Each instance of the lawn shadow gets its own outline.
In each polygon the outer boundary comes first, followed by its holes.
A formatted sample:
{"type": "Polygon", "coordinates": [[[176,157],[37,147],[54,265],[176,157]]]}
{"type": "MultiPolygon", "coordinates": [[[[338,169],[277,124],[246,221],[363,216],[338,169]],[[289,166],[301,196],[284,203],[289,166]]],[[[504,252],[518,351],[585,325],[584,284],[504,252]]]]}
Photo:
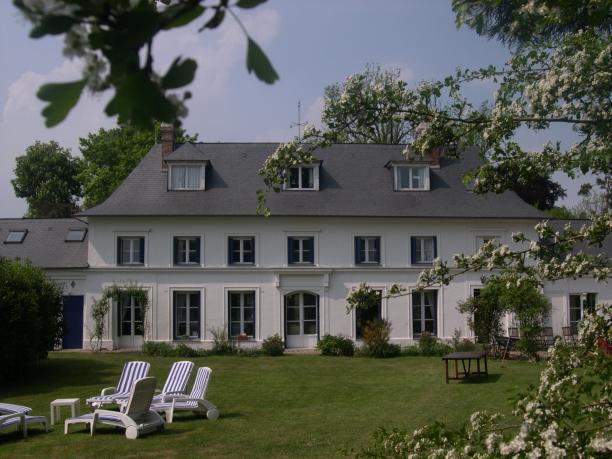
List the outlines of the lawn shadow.
{"type": "Polygon", "coordinates": [[[94,385],[101,385],[110,378],[119,379],[121,368],[117,369],[117,364],[108,363],[98,359],[76,358],[69,359],[49,359],[38,362],[28,373],[21,375],[17,379],[6,381],[1,385],[3,397],[16,397],[26,395],[54,392],[61,389],[94,385]]]}
{"type": "Polygon", "coordinates": [[[496,374],[489,373],[486,377],[485,375],[481,376],[472,375],[465,379],[460,381],[461,384],[490,384],[498,382],[502,375],[503,374],[495,373],[496,374]]]}

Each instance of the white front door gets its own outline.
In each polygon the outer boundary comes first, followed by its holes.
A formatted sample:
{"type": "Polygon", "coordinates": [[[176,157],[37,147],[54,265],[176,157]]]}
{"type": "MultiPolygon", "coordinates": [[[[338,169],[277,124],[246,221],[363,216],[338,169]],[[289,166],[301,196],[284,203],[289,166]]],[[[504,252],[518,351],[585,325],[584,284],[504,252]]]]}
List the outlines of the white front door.
{"type": "Polygon", "coordinates": [[[318,295],[301,291],[300,293],[292,293],[285,296],[285,316],[286,346],[289,348],[315,348],[318,341],[318,299],[318,295]]]}
{"type": "Polygon", "coordinates": [[[118,315],[119,319],[118,330],[119,346],[122,348],[137,348],[143,345],[144,324],[141,304],[137,303],[136,299],[131,296],[123,296],[118,303],[118,315]]]}

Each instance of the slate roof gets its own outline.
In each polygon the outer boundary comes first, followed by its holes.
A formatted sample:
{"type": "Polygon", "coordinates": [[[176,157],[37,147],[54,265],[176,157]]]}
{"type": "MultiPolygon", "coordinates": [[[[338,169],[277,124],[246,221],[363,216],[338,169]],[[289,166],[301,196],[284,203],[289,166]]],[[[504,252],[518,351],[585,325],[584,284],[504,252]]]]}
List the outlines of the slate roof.
{"type": "MultiPolygon", "coordinates": [[[[316,156],[321,162],[319,191],[286,191],[268,194],[268,204],[273,216],[433,217],[466,218],[516,218],[539,219],[545,218],[543,213],[521,200],[514,192],[481,196],[472,193],[461,183],[464,172],[477,167],[479,160],[475,150],[466,151],[461,160],[442,158],[440,169],[431,169],[431,191],[393,191],[393,169],[385,166],[391,161],[404,161],[402,145],[338,144],[316,152],[316,156]]],[[[159,145],[154,146],[127,178],[106,201],[84,212],[84,216],[253,216],[256,210],[256,190],[263,188],[263,183],[257,172],[278,144],[272,143],[200,143],[180,146],[172,154],[174,158],[208,160],[205,191],[167,191],[167,172],[161,170],[161,149],[159,145]]]]}
{"type": "Polygon", "coordinates": [[[87,261],[88,249],[88,236],[81,242],[64,242],[69,229],[87,229],[87,223],[75,218],[63,218],[61,219],[0,219],[0,256],[13,259],[30,260],[34,265],[44,268],[85,268],[89,265],[87,261]],[[22,243],[4,243],[10,230],[21,230],[26,228],[27,234],[22,243]]]}

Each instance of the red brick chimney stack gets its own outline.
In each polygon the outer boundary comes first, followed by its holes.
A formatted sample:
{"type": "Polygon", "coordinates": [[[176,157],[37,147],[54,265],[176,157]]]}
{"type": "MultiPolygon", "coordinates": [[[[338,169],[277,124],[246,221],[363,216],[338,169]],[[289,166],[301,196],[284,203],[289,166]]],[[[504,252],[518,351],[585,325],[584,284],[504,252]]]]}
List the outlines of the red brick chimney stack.
{"type": "Polygon", "coordinates": [[[435,167],[439,167],[440,165],[440,159],[441,153],[440,149],[433,149],[431,153],[431,165],[435,167]]]}
{"type": "Polygon", "coordinates": [[[174,125],[167,123],[161,123],[160,128],[161,147],[162,161],[162,169],[166,169],[167,165],[165,161],[166,157],[174,150],[174,125]]]}

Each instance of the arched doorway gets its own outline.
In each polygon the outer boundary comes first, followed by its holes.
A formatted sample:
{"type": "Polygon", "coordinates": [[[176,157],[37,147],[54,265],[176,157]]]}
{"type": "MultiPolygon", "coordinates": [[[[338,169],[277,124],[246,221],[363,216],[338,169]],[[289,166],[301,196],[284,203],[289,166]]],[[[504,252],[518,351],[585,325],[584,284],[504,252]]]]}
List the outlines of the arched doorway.
{"type": "Polygon", "coordinates": [[[319,296],[313,293],[307,292],[293,292],[285,295],[285,332],[286,346],[289,348],[314,348],[318,342],[319,334],[319,296]]]}

